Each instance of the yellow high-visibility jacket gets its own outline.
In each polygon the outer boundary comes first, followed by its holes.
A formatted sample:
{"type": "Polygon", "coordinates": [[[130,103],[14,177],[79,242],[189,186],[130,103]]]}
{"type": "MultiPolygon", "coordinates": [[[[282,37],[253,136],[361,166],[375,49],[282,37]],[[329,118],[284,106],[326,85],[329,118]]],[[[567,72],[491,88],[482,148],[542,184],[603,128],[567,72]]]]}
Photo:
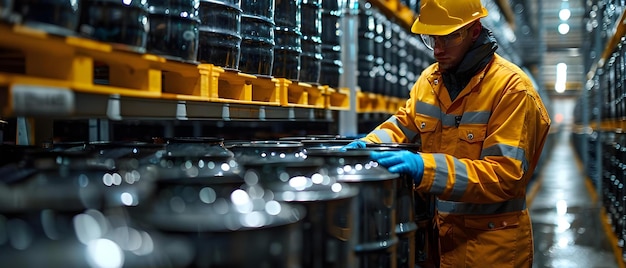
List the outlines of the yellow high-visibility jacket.
{"type": "Polygon", "coordinates": [[[437,212],[435,219],[439,232],[440,267],[531,267],[533,255],[533,242],[530,218],[526,206],[526,188],[536,166],[550,127],[550,117],[530,79],[519,67],[495,54],[491,62],[474,76],[455,100],[451,101],[436,63],[424,70],[412,89],[408,101],[391,117],[362,139],[374,143],[409,143],[421,140],[424,173],[420,184],[415,186],[416,191],[435,195],[437,212]]]}

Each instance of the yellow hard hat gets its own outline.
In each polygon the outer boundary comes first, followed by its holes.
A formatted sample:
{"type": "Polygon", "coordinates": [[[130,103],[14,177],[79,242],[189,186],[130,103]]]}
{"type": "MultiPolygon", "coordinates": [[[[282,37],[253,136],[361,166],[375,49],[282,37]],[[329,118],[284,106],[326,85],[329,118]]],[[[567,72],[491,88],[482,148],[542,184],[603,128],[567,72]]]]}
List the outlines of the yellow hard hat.
{"type": "Polygon", "coordinates": [[[447,35],[476,20],[487,16],[488,12],[482,5],[480,0],[424,0],[421,5],[419,16],[413,24],[411,30],[412,32],[417,34],[438,35],[447,35]]]}

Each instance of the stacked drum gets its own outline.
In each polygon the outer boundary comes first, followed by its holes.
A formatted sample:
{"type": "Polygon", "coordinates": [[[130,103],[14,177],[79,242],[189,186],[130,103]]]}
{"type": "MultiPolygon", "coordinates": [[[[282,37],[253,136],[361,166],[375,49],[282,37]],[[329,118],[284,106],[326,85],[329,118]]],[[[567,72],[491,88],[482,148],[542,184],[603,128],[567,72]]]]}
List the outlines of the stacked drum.
{"type": "Polygon", "coordinates": [[[375,28],[376,28],[371,3],[365,3],[364,5],[359,7],[359,12],[358,19],[359,17],[358,36],[358,70],[357,83],[363,92],[367,92],[374,93],[375,90],[374,85],[375,68],[374,59],[374,53],[375,51],[374,46],[375,28]]]}
{"type": "Polygon", "coordinates": [[[374,75],[374,85],[373,92],[379,94],[384,94],[384,89],[387,84],[387,72],[385,68],[385,62],[390,60],[385,58],[385,51],[390,48],[386,47],[387,44],[385,33],[387,27],[389,27],[388,19],[384,15],[380,13],[373,14],[375,23],[374,40],[374,75]]]}
{"type": "Polygon", "coordinates": [[[200,0],[199,13],[201,24],[199,28],[199,42],[198,61],[212,64],[229,69],[238,69],[242,38],[241,35],[241,16],[242,12],[239,0],[200,0]]]}
{"type": "Polygon", "coordinates": [[[243,12],[241,19],[241,32],[242,36],[241,49],[239,61],[239,69],[244,73],[269,76],[272,70],[272,65],[274,58],[274,49],[275,43],[274,38],[274,0],[243,1],[241,5],[243,12]]]}
{"type": "Polygon", "coordinates": [[[130,1],[116,0],[85,0],[81,2],[80,20],[78,30],[80,34],[89,38],[108,43],[120,48],[135,51],[142,53],[146,51],[146,46],[150,27],[147,1],[134,0],[130,1]]]}
{"type": "Polygon", "coordinates": [[[342,32],[340,27],[342,15],[341,4],[339,0],[326,0],[322,2],[322,18],[321,16],[322,32],[321,38],[322,40],[322,58],[320,66],[320,74],[319,83],[323,85],[328,85],[333,88],[339,88],[339,81],[343,72],[343,66],[341,58],[341,42],[342,32]]]}
{"type": "Polygon", "coordinates": [[[82,1],[62,0],[51,0],[47,1],[29,0],[9,1],[3,0],[0,8],[0,12],[3,16],[2,18],[8,18],[10,15],[10,9],[12,5],[15,12],[21,16],[22,23],[30,27],[41,29],[49,33],[61,35],[75,35],[79,22],[82,4],[89,4],[82,1]]]}
{"type": "Polygon", "coordinates": [[[147,48],[147,52],[159,55],[177,60],[195,62],[197,58],[199,29],[200,21],[198,14],[199,4],[199,0],[148,0],[150,29],[148,35],[147,48]]]}
{"type": "Polygon", "coordinates": [[[277,78],[284,78],[296,81],[299,79],[302,49],[301,14],[301,0],[276,0],[275,5],[275,39],[274,58],[272,71],[272,75],[277,78]]]}
{"type": "Polygon", "coordinates": [[[318,84],[319,80],[322,56],[322,42],[321,37],[322,31],[321,18],[321,5],[320,1],[314,0],[303,0],[301,6],[302,52],[300,59],[301,63],[299,78],[298,80],[305,83],[318,84]]]}

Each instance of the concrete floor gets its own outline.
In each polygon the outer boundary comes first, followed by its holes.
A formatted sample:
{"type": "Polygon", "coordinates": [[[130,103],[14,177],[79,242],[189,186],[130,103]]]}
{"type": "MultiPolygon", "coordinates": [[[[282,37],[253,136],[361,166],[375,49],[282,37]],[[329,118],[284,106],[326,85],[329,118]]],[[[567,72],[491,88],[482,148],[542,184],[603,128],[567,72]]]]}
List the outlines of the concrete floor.
{"type": "Polygon", "coordinates": [[[533,233],[535,241],[534,268],[552,267],[557,268],[623,268],[624,264],[618,257],[622,250],[615,246],[616,240],[610,232],[601,208],[601,203],[589,179],[584,175],[579,161],[575,157],[574,148],[570,141],[571,130],[564,129],[557,134],[550,156],[530,189],[536,189],[529,200],[530,213],[533,224],[533,233]]]}

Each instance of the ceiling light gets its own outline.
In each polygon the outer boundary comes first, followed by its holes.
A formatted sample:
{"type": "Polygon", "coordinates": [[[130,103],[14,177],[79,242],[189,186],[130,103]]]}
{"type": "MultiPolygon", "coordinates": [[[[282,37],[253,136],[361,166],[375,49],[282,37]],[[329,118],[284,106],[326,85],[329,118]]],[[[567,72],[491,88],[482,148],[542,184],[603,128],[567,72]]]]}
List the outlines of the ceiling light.
{"type": "Polygon", "coordinates": [[[568,9],[561,9],[559,12],[559,18],[564,21],[565,21],[569,19],[571,15],[571,11],[568,9]]]}
{"type": "Polygon", "coordinates": [[[556,74],[555,91],[559,93],[563,93],[566,89],[567,75],[567,65],[564,63],[558,63],[556,66],[556,74]]]}
{"type": "Polygon", "coordinates": [[[560,34],[564,35],[568,33],[570,29],[570,26],[566,23],[562,23],[558,26],[558,30],[560,34]]]}

